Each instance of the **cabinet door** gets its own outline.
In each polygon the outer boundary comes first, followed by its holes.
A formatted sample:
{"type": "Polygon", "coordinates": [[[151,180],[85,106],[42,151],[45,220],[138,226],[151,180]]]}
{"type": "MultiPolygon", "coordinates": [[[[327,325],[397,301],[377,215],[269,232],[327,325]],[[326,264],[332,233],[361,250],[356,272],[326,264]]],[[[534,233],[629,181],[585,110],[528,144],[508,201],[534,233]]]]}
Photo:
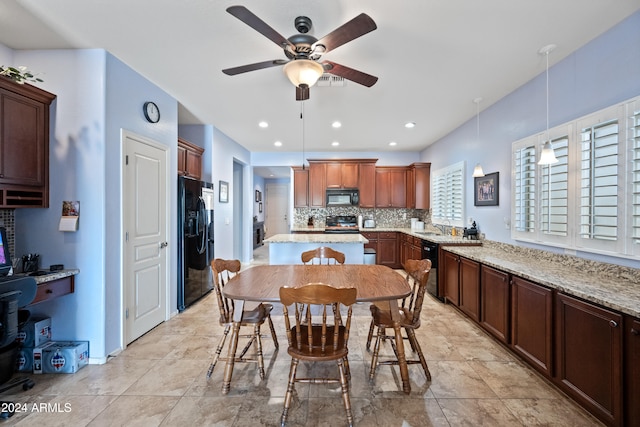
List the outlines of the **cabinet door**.
{"type": "Polygon", "coordinates": [[[201,179],[202,173],[202,154],[204,153],[204,149],[182,138],[178,138],[178,174],[190,177],[196,179],[201,179]]]}
{"type": "Polygon", "coordinates": [[[552,309],[553,297],[553,291],[547,288],[518,277],[514,276],[511,281],[512,300],[511,305],[511,317],[512,329],[511,336],[512,348],[532,365],[544,374],[550,377],[554,375],[553,366],[553,342],[552,337],[553,313],[552,309]]]}
{"type": "Polygon", "coordinates": [[[501,341],[505,343],[509,343],[509,314],[510,298],[509,275],[506,273],[487,266],[483,265],[481,269],[481,312],[480,321],[481,325],[501,341]]]}
{"type": "MultiPolygon", "coordinates": [[[[376,232],[363,232],[361,233],[369,242],[364,245],[365,248],[371,248],[376,250],[377,253],[378,239],[378,233],[376,232]]],[[[376,253],[376,257],[377,259],[377,255],[376,253]]]]}
{"type": "Polygon", "coordinates": [[[2,130],[1,140],[0,167],[0,184],[7,184],[35,186],[42,186],[44,182],[45,145],[44,140],[44,105],[19,94],[8,91],[0,91],[2,122],[0,126],[2,130]]]}
{"type": "Polygon", "coordinates": [[[361,163],[359,166],[359,176],[358,180],[359,194],[359,206],[363,208],[371,208],[375,207],[376,195],[376,169],[374,163],[361,163]]]}
{"type": "Polygon", "coordinates": [[[480,311],[480,264],[477,262],[461,257],[460,256],[459,287],[459,308],[478,323],[480,311]]]}
{"type": "Polygon", "coordinates": [[[202,169],[202,155],[200,152],[189,150],[186,151],[186,175],[195,179],[201,179],[202,169]]]}
{"type": "Polygon", "coordinates": [[[413,179],[415,196],[415,209],[430,209],[430,163],[423,163],[414,165],[414,171],[415,175],[413,179]]]}
{"type": "Polygon", "coordinates": [[[358,164],[354,162],[347,162],[342,164],[341,172],[342,178],[342,184],[343,188],[359,188],[359,171],[358,164]]]}
{"type": "Polygon", "coordinates": [[[309,203],[308,190],[309,172],[308,168],[303,169],[302,167],[293,167],[294,185],[294,207],[307,207],[309,203]]]}
{"type": "Polygon", "coordinates": [[[326,187],[325,183],[326,175],[326,163],[310,163],[309,168],[309,207],[325,207],[326,187]]]}
{"type": "Polygon", "coordinates": [[[636,427],[640,426],[640,395],[640,319],[633,318],[630,316],[625,316],[625,371],[624,375],[625,381],[625,425],[632,427],[636,427]]]}
{"type": "Polygon", "coordinates": [[[375,173],[375,207],[390,207],[391,203],[390,185],[389,178],[389,172],[384,169],[376,168],[375,173]]]}
{"type": "Polygon", "coordinates": [[[441,251],[440,264],[443,273],[442,277],[444,282],[443,289],[446,301],[456,306],[459,306],[459,257],[456,255],[446,251],[441,251]]]}
{"type": "Polygon", "coordinates": [[[398,252],[397,233],[393,232],[379,232],[378,236],[377,263],[383,265],[393,268],[397,268],[399,264],[398,259],[398,252]]]}
{"type": "Polygon", "coordinates": [[[399,208],[406,208],[406,168],[398,168],[393,170],[389,174],[390,200],[390,207],[399,208]]]}
{"type": "Polygon", "coordinates": [[[326,163],[326,188],[342,188],[342,163],[336,162],[331,163],[326,163]]]}
{"type": "Polygon", "coordinates": [[[560,293],[556,297],[557,379],[565,391],[586,407],[593,414],[608,424],[617,426],[622,424],[622,316],[617,313],[560,293]]]}
{"type": "Polygon", "coordinates": [[[187,164],[186,166],[187,160],[187,151],[185,147],[179,144],[178,147],[177,153],[178,161],[177,171],[179,176],[183,176],[187,174],[187,164]]]}

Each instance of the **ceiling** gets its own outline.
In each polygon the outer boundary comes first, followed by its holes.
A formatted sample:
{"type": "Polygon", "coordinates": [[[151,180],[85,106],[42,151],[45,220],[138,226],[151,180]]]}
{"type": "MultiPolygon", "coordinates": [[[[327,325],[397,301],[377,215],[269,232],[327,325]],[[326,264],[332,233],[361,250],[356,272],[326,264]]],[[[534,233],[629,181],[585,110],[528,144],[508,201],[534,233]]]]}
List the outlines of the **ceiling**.
{"type": "Polygon", "coordinates": [[[0,4],[0,43],[14,49],[104,48],[178,100],[180,124],[211,124],[252,152],[301,151],[303,138],[305,151],[360,152],[420,151],[477,114],[474,99],[481,97],[480,111],[544,71],[545,58],[537,51],[550,43],[558,45],[549,58],[551,66],[640,8],[640,0],[398,0],[322,0],[254,0],[232,1],[208,0],[46,0],[3,0],[0,4]],[[278,67],[227,77],[221,69],[285,57],[281,48],[224,10],[235,3],[245,6],[284,37],[296,34],[294,19],[302,14],[313,19],[311,34],[319,39],[364,11],[376,22],[378,29],[325,54],[323,58],[379,77],[378,81],[371,89],[349,81],[343,86],[312,87],[308,102],[295,101],[295,89],[278,67]],[[413,129],[404,128],[405,122],[416,122],[413,129]],[[343,127],[335,129],[330,124],[339,120],[343,127]],[[270,123],[266,129],[258,126],[260,120],[270,123]],[[304,107],[304,121],[299,117],[304,107]]]}

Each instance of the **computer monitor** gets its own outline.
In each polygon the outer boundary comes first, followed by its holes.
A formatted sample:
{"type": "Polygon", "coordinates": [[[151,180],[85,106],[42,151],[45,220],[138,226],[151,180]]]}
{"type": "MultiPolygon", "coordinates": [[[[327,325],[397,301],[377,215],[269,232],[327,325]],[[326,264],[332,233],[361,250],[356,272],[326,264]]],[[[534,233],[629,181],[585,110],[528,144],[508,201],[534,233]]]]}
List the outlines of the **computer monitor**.
{"type": "Polygon", "coordinates": [[[8,241],[6,235],[6,230],[4,227],[0,227],[0,276],[6,276],[10,272],[12,265],[12,259],[10,253],[8,241]]]}

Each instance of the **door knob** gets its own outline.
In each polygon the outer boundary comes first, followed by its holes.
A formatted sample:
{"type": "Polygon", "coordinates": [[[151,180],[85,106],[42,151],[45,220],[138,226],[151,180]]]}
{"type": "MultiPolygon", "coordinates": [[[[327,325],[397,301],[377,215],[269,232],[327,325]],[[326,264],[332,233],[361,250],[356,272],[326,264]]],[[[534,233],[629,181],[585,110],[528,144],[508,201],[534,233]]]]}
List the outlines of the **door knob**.
{"type": "Polygon", "coordinates": [[[167,247],[168,246],[168,242],[165,241],[160,243],[160,248],[162,249],[167,247]]]}

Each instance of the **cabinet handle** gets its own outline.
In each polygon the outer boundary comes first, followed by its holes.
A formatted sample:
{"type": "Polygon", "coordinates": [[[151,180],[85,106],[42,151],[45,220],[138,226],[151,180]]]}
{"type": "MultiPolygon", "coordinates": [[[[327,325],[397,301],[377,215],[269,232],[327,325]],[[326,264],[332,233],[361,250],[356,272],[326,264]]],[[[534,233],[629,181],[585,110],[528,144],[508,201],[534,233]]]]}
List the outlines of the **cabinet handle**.
{"type": "Polygon", "coordinates": [[[636,330],[638,329],[632,328],[631,330],[631,334],[634,335],[640,335],[640,331],[636,330]]]}
{"type": "Polygon", "coordinates": [[[611,320],[610,319],[609,324],[612,328],[614,328],[618,326],[617,322],[613,321],[615,320],[611,320]]]}

